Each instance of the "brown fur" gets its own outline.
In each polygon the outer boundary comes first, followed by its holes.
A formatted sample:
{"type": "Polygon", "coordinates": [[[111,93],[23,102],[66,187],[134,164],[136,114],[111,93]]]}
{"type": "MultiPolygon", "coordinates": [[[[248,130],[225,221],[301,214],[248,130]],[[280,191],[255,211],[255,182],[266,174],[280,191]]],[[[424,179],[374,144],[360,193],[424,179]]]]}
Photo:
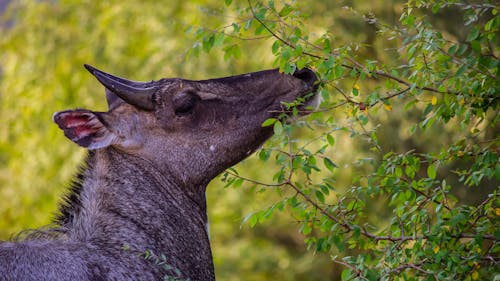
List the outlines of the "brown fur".
{"type": "Polygon", "coordinates": [[[206,227],[207,221],[205,191],[207,183],[218,174],[246,157],[263,143],[272,133],[272,129],[261,127],[263,121],[276,115],[284,102],[290,102],[314,90],[315,76],[310,70],[302,70],[293,75],[280,74],[276,69],[225,78],[200,81],[192,81],[181,79],[164,79],[144,85],[109,75],[86,66],[107,88],[107,96],[110,109],[107,113],[85,110],[70,110],[57,113],[53,119],[69,138],[78,144],[91,149],[87,160],[74,183],[66,200],[61,206],[58,226],[48,231],[29,234],[21,241],[0,243],[0,280],[158,280],[167,275],[190,280],[215,280],[210,244],[206,227]],[[136,99],[119,92],[131,90],[144,93],[146,88],[149,95],[136,99]],[[154,259],[143,257],[146,252],[153,254],[154,259]],[[164,254],[164,261],[157,258],[164,254]],[[42,235],[49,232],[55,235],[42,235]]]}

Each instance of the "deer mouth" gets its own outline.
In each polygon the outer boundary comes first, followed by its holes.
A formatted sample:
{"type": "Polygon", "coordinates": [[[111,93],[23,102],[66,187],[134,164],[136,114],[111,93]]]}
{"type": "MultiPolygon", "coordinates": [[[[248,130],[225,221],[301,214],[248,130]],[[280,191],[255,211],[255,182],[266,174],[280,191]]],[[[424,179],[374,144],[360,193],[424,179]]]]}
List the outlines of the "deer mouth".
{"type": "Polygon", "coordinates": [[[297,114],[300,116],[304,116],[310,114],[316,110],[317,110],[322,100],[321,95],[317,92],[318,86],[314,85],[310,87],[306,87],[306,90],[296,98],[293,102],[289,103],[285,102],[281,102],[278,115],[284,113],[289,116],[297,114]]]}
{"type": "Polygon", "coordinates": [[[321,101],[321,96],[317,93],[318,87],[318,78],[312,70],[308,68],[304,68],[296,71],[293,74],[294,77],[299,79],[303,81],[304,87],[304,91],[297,100],[299,104],[295,107],[299,110],[299,115],[306,115],[311,113],[318,108],[321,101]]]}

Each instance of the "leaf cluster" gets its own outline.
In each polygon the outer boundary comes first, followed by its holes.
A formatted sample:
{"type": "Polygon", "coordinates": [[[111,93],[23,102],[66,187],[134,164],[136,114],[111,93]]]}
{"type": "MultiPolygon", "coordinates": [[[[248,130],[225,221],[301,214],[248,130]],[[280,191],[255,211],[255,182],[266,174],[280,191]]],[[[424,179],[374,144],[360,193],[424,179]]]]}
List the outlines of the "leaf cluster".
{"type": "MultiPolygon", "coordinates": [[[[280,199],[267,208],[247,215],[243,220],[252,227],[269,219],[275,211],[284,211],[297,222],[307,247],[311,251],[331,254],[333,262],[344,266],[342,280],[480,280],[497,278],[500,231],[498,225],[500,212],[498,195],[500,178],[498,124],[499,118],[500,60],[498,7],[490,3],[476,4],[458,1],[407,1],[396,23],[385,23],[371,14],[365,14],[362,19],[377,30],[377,36],[388,42],[387,59],[367,57],[364,52],[365,46],[329,32],[311,32],[307,23],[309,17],[297,2],[272,1],[248,1],[246,6],[234,6],[240,20],[213,31],[201,31],[202,38],[219,42],[228,57],[239,55],[233,48],[239,41],[252,40],[271,41],[270,50],[275,57],[274,64],[287,74],[307,66],[314,69],[320,78],[318,94],[323,98],[321,105],[305,120],[290,122],[277,118],[267,119],[262,126],[273,126],[275,134],[271,142],[257,154],[265,162],[273,161],[277,169],[269,183],[244,177],[235,170],[228,170],[223,176],[223,181],[236,187],[246,183],[260,187],[261,192],[276,192],[280,199]],[[408,116],[409,123],[405,133],[411,139],[440,131],[451,136],[445,143],[427,143],[428,149],[417,146],[402,150],[386,145],[381,139],[391,120],[400,116],[408,116]],[[342,138],[346,136],[367,148],[365,155],[357,155],[353,162],[339,163],[332,156],[342,138]],[[436,15],[450,10],[457,11],[463,18],[464,36],[453,36],[435,24],[436,15]],[[459,191],[474,192],[474,188],[484,190],[482,197],[472,203],[458,196],[459,191]],[[338,186],[343,173],[349,173],[348,186],[338,186]],[[381,211],[378,219],[370,212],[381,211]],[[339,118],[333,118],[339,110],[343,115],[339,118]]],[[[295,116],[299,115],[298,108],[291,104],[295,116]]],[[[209,51],[217,44],[210,44],[205,50],[209,51]]]]}

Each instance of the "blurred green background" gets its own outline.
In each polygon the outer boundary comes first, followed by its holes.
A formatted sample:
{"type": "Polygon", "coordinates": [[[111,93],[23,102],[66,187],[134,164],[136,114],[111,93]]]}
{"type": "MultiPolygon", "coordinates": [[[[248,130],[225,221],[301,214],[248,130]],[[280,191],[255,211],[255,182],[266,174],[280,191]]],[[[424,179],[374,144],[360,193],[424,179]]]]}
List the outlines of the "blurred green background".
{"type": "MultiPolygon", "coordinates": [[[[51,121],[53,112],[73,108],[106,109],[103,88],[81,65],[87,63],[117,75],[140,81],[170,77],[201,79],[225,76],[271,68],[274,59],[270,50],[271,40],[242,40],[240,56],[224,60],[222,50],[214,50],[208,54],[200,50],[194,31],[200,27],[214,29],[234,21],[234,12],[225,8],[223,1],[13,1],[3,11],[0,30],[0,240],[5,240],[23,229],[40,227],[51,222],[59,200],[85,154],[84,150],[67,140],[51,121]]],[[[306,251],[303,240],[293,219],[287,215],[277,214],[270,221],[252,228],[241,223],[246,214],[263,209],[275,200],[270,192],[263,194],[246,185],[238,188],[225,188],[219,179],[215,179],[208,188],[208,201],[212,243],[217,277],[222,280],[336,280],[341,270],[329,257],[306,251]]],[[[304,12],[310,15],[308,25],[312,33],[320,34],[326,31],[336,34],[345,41],[361,42],[368,45],[359,55],[388,62],[394,59],[386,55],[387,42],[379,42],[374,28],[345,6],[352,7],[361,14],[373,13],[389,24],[398,20],[404,3],[400,1],[373,0],[369,1],[336,1],[312,0],[299,4],[304,12]]],[[[434,150],[425,144],[430,137],[436,143],[442,138],[453,139],[453,132],[446,132],[446,128],[437,128],[426,133],[426,138],[408,137],[405,119],[417,120],[418,116],[395,109],[392,114],[409,114],[400,118],[381,120],[390,124],[383,128],[381,143],[401,151],[411,148],[434,150]]],[[[347,163],[368,148],[355,143],[346,136],[345,140],[339,140],[333,155],[338,163],[347,163]]],[[[237,167],[249,178],[266,178],[272,168],[262,164],[256,157],[251,157],[237,167]]],[[[439,25],[459,41],[466,33],[454,23],[461,20],[460,14],[434,15],[439,25]]],[[[337,179],[339,186],[349,186],[351,169],[340,169],[337,179]]],[[[459,197],[475,202],[474,196],[464,191],[459,197]]],[[[234,1],[233,5],[246,5],[246,1],[234,1]]]]}

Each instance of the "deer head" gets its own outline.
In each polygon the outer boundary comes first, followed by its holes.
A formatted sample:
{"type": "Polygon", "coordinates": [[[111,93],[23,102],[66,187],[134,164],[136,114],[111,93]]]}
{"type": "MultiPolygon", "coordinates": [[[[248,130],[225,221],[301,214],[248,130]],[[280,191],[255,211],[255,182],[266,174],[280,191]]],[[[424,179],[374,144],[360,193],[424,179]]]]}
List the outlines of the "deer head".
{"type": "Polygon", "coordinates": [[[88,71],[95,76],[106,89],[106,95],[109,109],[106,113],[81,109],[64,111],[56,113],[53,118],[68,138],[81,146],[91,149],[105,149],[111,146],[125,153],[146,159],[159,169],[167,171],[182,184],[205,184],[223,170],[240,161],[260,146],[272,133],[272,128],[260,126],[267,119],[283,112],[283,103],[289,103],[299,98],[305,98],[315,90],[316,75],[309,69],[298,70],[292,75],[286,75],[276,70],[268,70],[223,78],[198,81],[174,78],[148,82],[138,82],[127,80],[104,72],[85,64],[88,71]]]}

